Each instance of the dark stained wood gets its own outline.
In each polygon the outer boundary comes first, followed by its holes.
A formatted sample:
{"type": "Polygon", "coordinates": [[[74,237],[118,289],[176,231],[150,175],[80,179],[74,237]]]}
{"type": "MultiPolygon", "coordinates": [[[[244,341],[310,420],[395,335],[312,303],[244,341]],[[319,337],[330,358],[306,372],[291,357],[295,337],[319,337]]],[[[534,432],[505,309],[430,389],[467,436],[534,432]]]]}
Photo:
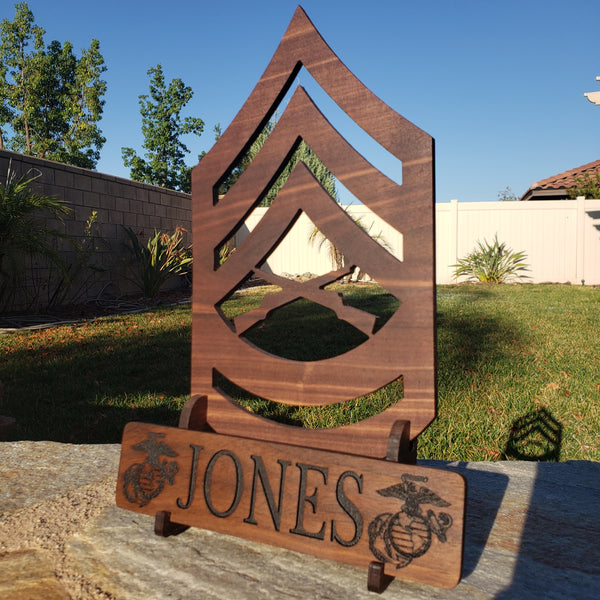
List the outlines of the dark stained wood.
{"type": "Polygon", "coordinates": [[[368,569],[373,561],[383,563],[386,575],[427,582],[442,587],[453,587],[460,579],[463,535],[465,482],[461,476],[453,472],[340,453],[197,431],[139,423],[129,423],[124,430],[116,499],[118,507],[157,517],[157,533],[168,536],[186,524],[298,551],[368,569]]]}
{"type": "Polygon", "coordinates": [[[376,561],[372,561],[369,565],[368,572],[367,587],[368,591],[380,594],[383,593],[394,578],[386,574],[384,570],[384,563],[376,561]]]}
{"type": "Polygon", "coordinates": [[[416,439],[411,442],[410,435],[410,422],[406,421],[396,421],[392,427],[388,441],[386,460],[394,462],[401,462],[407,464],[416,464],[416,439]]]}
{"type": "Polygon", "coordinates": [[[155,517],[155,532],[162,536],[174,535],[192,525],[368,568],[368,590],[381,593],[395,576],[452,588],[460,580],[464,529],[465,480],[456,473],[416,466],[416,438],[436,416],[434,224],[434,140],[381,101],[352,74],[327,45],[299,6],[268,67],[231,125],[192,172],[193,237],[194,247],[191,395],[181,414],[178,429],[130,422],[124,430],[116,505],[155,517]],[[294,361],[270,354],[249,343],[242,334],[279,308],[302,297],[328,308],[366,335],[366,341],[348,352],[322,361],[294,361]],[[401,261],[379,245],[336,203],[302,162],[298,164],[258,225],[221,266],[218,251],[234,236],[274,182],[302,139],[332,173],[370,209],[403,235],[403,255],[401,261]],[[249,393],[286,405],[325,406],[364,396],[402,377],[404,393],[389,409],[360,423],[326,430],[309,430],[275,423],[244,410],[218,386],[222,376],[249,393]],[[327,121],[302,86],[297,88],[257,156],[223,197],[218,189],[276,111],[301,68],[305,67],[342,110],[398,159],[402,172],[402,185],[390,180],[364,159],[327,121]],[[344,256],[345,267],[301,284],[270,273],[265,264],[303,212],[344,256]],[[345,305],[341,297],[323,288],[353,271],[358,265],[400,301],[400,309],[379,329],[372,314],[345,305]],[[267,295],[258,309],[229,321],[220,309],[222,304],[252,275],[280,286],[281,292],[267,295]]]}
{"type": "Polygon", "coordinates": [[[156,512],[154,531],[156,535],[163,537],[168,537],[172,535],[177,535],[188,529],[188,526],[177,523],[171,522],[171,513],[168,511],[161,511],[156,512]]]}
{"type": "Polygon", "coordinates": [[[385,458],[388,438],[396,421],[410,421],[410,436],[413,441],[436,416],[434,246],[434,168],[433,139],[381,101],[352,74],[327,45],[300,6],[264,74],[227,130],[192,172],[194,271],[191,395],[206,396],[205,421],[215,432],[385,458]],[[270,277],[262,267],[303,210],[345,257],[345,273],[357,264],[402,302],[399,310],[374,334],[372,316],[344,306],[335,294],[323,290],[323,286],[345,274],[333,272],[312,283],[299,283],[276,278],[283,292],[269,296],[260,309],[230,322],[221,315],[219,305],[252,274],[270,277]],[[367,341],[347,353],[321,361],[295,361],[268,354],[239,336],[271,311],[299,296],[328,307],[369,336],[367,341]],[[403,261],[395,258],[367,235],[333,200],[302,162],[298,165],[260,223],[220,268],[214,258],[219,249],[242,225],[299,142],[302,138],[337,178],[366,205],[403,235],[403,261]],[[360,423],[328,430],[305,430],[262,419],[242,409],[214,384],[216,371],[248,392],[282,404],[316,406],[344,402],[376,390],[403,376],[404,397],[386,411],[360,423]],[[357,123],[401,162],[402,182],[400,186],[382,174],[349,145],[328,122],[302,87],[297,88],[262,149],[239,179],[223,197],[218,196],[219,185],[272,116],[303,65],[334,101],[357,123]]]}
{"type": "Polygon", "coordinates": [[[180,414],[178,426],[184,429],[190,429],[199,431],[211,429],[207,422],[207,400],[206,396],[192,396],[185,404],[180,414]]]}

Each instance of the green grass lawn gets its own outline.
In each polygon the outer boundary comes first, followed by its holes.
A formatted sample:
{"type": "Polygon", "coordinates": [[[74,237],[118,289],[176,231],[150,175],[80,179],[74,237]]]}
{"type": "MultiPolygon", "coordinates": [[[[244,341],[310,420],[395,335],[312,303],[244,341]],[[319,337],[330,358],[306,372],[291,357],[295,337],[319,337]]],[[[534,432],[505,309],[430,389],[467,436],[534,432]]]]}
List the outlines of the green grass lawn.
{"type": "MultiPolygon", "coordinates": [[[[578,459],[600,460],[600,290],[587,287],[525,285],[521,286],[445,286],[438,289],[438,417],[419,440],[419,458],[458,460],[493,460],[505,458],[578,459]]],[[[118,442],[125,422],[139,420],[174,425],[189,391],[190,337],[190,306],[176,306],[139,314],[100,319],[90,323],[0,336],[0,380],[4,385],[0,414],[16,417],[20,428],[15,438],[80,443],[118,442]]],[[[276,312],[270,322],[252,329],[247,336],[262,347],[297,360],[328,357],[362,341],[361,335],[321,307],[298,301],[276,312]]],[[[358,420],[383,409],[402,394],[400,381],[376,394],[343,404],[320,408],[291,408],[249,397],[232,386],[231,390],[248,409],[278,420],[308,427],[329,427],[358,420]]],[[[348,303],[378,315],[382,323],[393,313],[398,303],[375,286],[344,286],[348,303]]],[[[230,317],[257,306],[261,298],[247,292],[228,302],[223,308],[230,317]]]]}
{"type": "Polygon", "coordinates": [[[600,460],[600,321],[600,289],[569,286],[518,285],[514,286],[457,286],[440,288],[438,294],[438,418],[421,438],[421,457],[478,460],[509,458],[585,459],[600,460]]]}

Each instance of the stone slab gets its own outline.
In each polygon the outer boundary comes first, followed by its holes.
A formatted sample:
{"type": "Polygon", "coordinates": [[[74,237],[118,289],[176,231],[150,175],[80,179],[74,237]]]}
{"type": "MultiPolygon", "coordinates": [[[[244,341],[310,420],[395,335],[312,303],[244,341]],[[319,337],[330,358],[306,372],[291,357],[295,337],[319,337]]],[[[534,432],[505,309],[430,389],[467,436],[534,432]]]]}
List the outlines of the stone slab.
{"type": "MultiPolygon", "coordinates": [[[[379,596],[366,591],[366,571],[293,552],[192,528],[175,537],[159,538],[153,534],[153,518],[119,509],[113,504],[119,446],[77,447],[46,443],[20,442],[15,446],[0,443],[0,504],[9,503],[11,511],[0,518],[0,571],[21,552],[40,551],[56,573],[56,581],[68,588],[71,598],[86,599],[228,599],[372,599],[379,596]],[[26,472],[14,498],[3,484],[18,465],[26,472]],[[23,527],[22,544],[7,541],[10,527],[17,531],[20,518],[38,520],[34,527],[23,527]],[[55,472],[52,466],[61,461],[70,466],[51,483],[44,476],[55,472]],[[32,487],[42,483],[46,495],[24,485],[27,480],[32,487]],[[59,531],[52,533],[52,513],[59,531]]],[[[463,577],[456,589],[446,590],[395,579],[381,598],[411,600],[438,599],[524,599],[528,598],[594,600],[600,597],[600,519],[600,464],[592,462],[542,463],[512,462],[458,463],[419,461],[421,465],[454,470],[466,476],[468,487],[463,577]]],[[[53,585],[46,566],[38,579],[53,585]]],[[[20,598],[3,590],[0,597],[20,598]]]]}
{"type": "MultiPolygon", "coordinates": [[[[421,461],[429,466],[450,468],[466,476],[469,488],[463,580],[451,591],[395,579],[384,594],[388,598],[419,599],[481,599],[504,598],[587,599],[598,598],[600,587],[600,529],[596,513],[600,503],[600,467],[597,463],[577,462],[559,464],[514,462],[451,464],[421,461]]],[[[350,597],[358,599],[374,598],[366,589],[366,571],[193,528],[176,537],[164,539],[153,536],[153,518],[108,507],[89,530],[71,538],[67,551],[83,572],[94,573],[103,590],[118,598],[187,598],[191,597],[240,599],[310,598],[316,600],[350,597]]]]}
{"type": "Polygon", "coordinates": [[[4,556],[0,556],[0,597],[12,600],[69,600],[71,596],[66,589],[57,579],[52,565],[49,559],[39,551],[30,550],[28,551],[15,552],[4,556]]]}
{"type": "Polygon", "coordinates": [[[40,442],[22,441],[0,443],[0,518],[14,511],[38,504],[90,485],[98,483],[117,471],[120,451],[120,445],[86,445],[64,444],[53,442],[40,442]]]}

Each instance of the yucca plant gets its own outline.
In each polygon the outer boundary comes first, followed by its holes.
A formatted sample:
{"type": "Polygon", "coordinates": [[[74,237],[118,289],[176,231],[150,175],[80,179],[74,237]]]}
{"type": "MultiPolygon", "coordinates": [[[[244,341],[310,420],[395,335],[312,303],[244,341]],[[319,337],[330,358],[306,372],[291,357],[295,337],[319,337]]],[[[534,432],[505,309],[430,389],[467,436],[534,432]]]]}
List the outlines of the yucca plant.
{"type": "Polygon", "coordinates": [[[157,295],[164,284],[171,278],[178,275],[183,275],[187,273],[192,262],[191,247],[182,247],[183,234],[186,230],[181,227],[177,227],[172,235],[155,231],[145,246],[141,244],[135,232],[129,227],[124,227],[130,243],[127,247],[134,257],[133,276],[129,279],[137,285],[146,297],[153,298],[157,295]]]}
{"type": "MultiPolygon", "coordinates": [[[[343,269],[344,263],[344,254],[315,226],[310,232],[308,240],[311,245],[317,244],[319,251],[326,245],[332,265],[337,270],[343,269]]],[[[361,218],[351,214],[349,205],[342,209],[348,214],[355,224],[368,234],[371,238],[384,248],[390,252],[394,249],[380,231],[379,234],[371,233],[372,225],[366,227],[361,218]]],[[[361,269],[356,277],[360,280],[364,274],[361,269]]]]}
{"type": "Polygon", "coordinates": [[[32,169],[20,176],[12,168],[12,162],[10,162],[4,184],[0,182],[0,306],[3,297],[9,289],[14,287],[25,271],[26,259],[35,256],[42,257],[64,272],[64,261],[51,243],[64,235],[57,230],[49,229],[40,217],[49,214],[61,220],[62,216],[72,211],[62,199],[37,193],[31,189],[31,184],[42,174],[32,169]]]}
{"type": "Polygon", "coordinates": [[[527,277],[521,273],[527,270],[528,266],[525,262],[526,256],[525,252],[515,252],[504,244],[499,242],[496,234],[493,244],[486,240],[477,242],[477,248],[456,264],[451,266],[455,267],[454,278],[467,277],[467,281],[475,281],[500,284],[514,278],[527,277]]]}

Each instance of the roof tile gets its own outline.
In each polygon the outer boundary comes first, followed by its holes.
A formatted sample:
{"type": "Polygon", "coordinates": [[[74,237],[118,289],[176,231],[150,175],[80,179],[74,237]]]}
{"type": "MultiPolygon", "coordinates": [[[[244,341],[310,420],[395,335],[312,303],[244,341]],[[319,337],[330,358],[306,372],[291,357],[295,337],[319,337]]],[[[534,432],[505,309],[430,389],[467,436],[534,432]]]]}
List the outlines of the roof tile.
{"type": "Polygon", "coordinates": [[[566,171],[545,179],[533,183],[528,190],[534,190],[538,189],[542,190],[551,189],[569,189],[577,185],[577,179],[582,177],[586,173],[592,174],[596,172],[600,172],[600,160],[596,160],[576,168],[566,171]]]}

